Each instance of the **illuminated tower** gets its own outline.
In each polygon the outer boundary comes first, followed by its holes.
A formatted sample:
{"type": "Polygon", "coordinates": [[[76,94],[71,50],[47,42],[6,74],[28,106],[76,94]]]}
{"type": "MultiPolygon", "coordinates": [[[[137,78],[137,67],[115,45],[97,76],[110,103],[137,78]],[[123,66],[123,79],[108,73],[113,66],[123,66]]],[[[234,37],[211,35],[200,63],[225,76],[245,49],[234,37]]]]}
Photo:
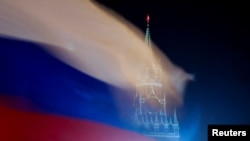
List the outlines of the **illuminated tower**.
{"type": "MultiPolygon", "coordinates": [[[[157,66],[153,61],[149,61],[144,64],[139,72],[137,81],[135,98],[134,103],[134,122],[136,127],[138,131],[146,135],[154,138],[160,141],[179,141],[179,126],[175,108],[173,114],[169,115],[167,114],[166,107],[167,103],[166,94],[164,91],[161,78],[161,66],[157,66]]],[[[149,26],[149,21],[151,17],[147,16],[146,21],[147,21],[147,25],[145,38],[145,42],[148,46],[152,52],[151,43],[150,33],[149,26]]]]}

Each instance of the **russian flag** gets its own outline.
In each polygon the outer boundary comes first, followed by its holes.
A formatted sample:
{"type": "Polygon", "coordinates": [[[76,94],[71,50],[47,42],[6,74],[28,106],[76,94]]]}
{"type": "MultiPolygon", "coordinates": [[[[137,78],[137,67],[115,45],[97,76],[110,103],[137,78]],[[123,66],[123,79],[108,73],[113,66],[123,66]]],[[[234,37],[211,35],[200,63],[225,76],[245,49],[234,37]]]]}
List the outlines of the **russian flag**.
{"type": "Polygon", "coordinates": [[[116,107],[116,102],[110,90],[110,86],[83,73],[76,70],[50,55],[36,43],[29,42],[1,37],[0,40],[1,47],[0,48],[0,85],[0,140],[6,141],[10,140],[41,141],[76,141],[80,140],[93,141],[101,140],[105,141],[116,140],[147,140],[146,138],[127,130],[130,129],[126,120],[122,118],[119,111],[116,107]]]}
{"type": "MultiPolygon", "coordinates": [[[[0,141],[7,141],[97,141],[145,141],[154,140],[144,136],[133,129],[131,121],[131,109],[134,93],[133,88],[136,82],[136,72],[148,55],[149,51],[143,40],[142,34],[136,34],[138,30],[121,19],[117,20],[113,15],[93,3],[89,1],[69,0],[63,0],[59,2],[56,0],[45,1],[23,0],[16,2],[5,0],[1,0],[0,5],[0,123],[0,141]]],[[[169,92],[177,101],[180,96],[174,94],[183,88],[188,77],[186,73],[172,64],[156,49],[157,55],[168,68],[169,72],[165,73],[169,92]]]]}

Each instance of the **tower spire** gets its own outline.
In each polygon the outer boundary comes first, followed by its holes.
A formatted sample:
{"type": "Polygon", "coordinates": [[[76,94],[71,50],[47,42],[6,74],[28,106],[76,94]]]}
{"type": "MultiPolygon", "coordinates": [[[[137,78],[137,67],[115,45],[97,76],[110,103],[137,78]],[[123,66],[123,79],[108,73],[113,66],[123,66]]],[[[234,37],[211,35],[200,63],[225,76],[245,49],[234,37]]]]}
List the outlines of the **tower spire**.
{"type": "Polygon", "coordinates": [[[174,110],[174,124],[178,124],[178,122],[176,112],[176,107],[174,110]]]}
{"type": "Polygon", "coordinates": [[[149,25],[150,17],[148,14],[146,18],[147,25],[145,38],[145,42],[149,47],[150,49],[151,47],[151,41],[150,34],[149,25]]]}

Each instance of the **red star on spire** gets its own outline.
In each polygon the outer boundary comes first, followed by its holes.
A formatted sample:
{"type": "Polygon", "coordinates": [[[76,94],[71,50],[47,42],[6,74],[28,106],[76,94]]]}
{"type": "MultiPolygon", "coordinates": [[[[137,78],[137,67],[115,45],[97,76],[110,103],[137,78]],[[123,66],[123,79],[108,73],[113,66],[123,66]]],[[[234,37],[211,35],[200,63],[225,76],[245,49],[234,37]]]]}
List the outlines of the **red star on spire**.
{"type": "Polygon", "coordinates": [[[149,23],[150,19],[149,15],[147,15],[146,19],[147,23],[149,23]]]}

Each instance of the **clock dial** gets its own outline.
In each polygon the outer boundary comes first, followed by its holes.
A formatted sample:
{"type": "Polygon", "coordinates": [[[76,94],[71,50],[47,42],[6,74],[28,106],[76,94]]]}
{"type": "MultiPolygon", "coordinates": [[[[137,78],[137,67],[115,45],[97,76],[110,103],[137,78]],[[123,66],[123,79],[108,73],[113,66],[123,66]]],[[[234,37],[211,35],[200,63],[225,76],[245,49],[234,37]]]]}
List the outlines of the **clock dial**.
{"type": "Polygon", "coordinates": [[[160,101],[160,99],[157,95],[153,87],[152,86],[150,92],[147,96],[145,101],[145,105],[147,110],[147,112],[154,114],[152,113],[159,113],[159,111],[161,111],[163,107],[163,105],[160,101]]]}
{"type": "Polygon", "coordinates": [[[154,113],[159,112],[161,110],[162,106],[162,105],[157,98],[151,98],[147,100],[146,103],[147,111],[154,113]]]}

